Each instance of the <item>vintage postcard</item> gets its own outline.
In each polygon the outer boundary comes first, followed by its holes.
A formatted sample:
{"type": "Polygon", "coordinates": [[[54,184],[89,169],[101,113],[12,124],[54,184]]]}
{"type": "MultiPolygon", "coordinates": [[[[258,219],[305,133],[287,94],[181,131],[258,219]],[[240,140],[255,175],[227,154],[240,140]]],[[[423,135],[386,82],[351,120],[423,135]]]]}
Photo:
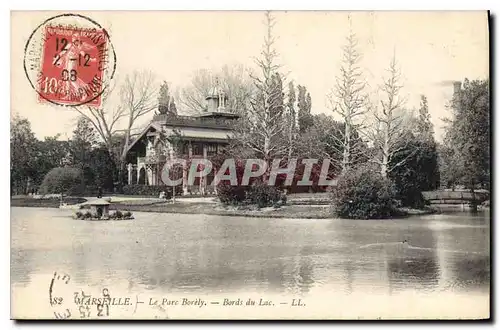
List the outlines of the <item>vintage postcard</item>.
{"type": "Polygon", "coordinates": [[[485,11],[352,11],[11,11],[11,116],[10,120],[11,264],[11,319],[129,320],[270,319],[352,320],[365,319],[490,319],[490,142],[489,13],[485,11]]]}

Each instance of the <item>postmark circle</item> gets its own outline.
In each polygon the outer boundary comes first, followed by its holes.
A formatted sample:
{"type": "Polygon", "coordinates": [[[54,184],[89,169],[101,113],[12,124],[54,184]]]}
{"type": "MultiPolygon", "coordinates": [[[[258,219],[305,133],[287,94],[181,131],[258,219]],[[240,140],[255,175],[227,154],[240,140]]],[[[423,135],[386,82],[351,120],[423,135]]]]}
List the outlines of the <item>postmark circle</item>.
{"type": "Polygon", "coordinates": [[[36,91],[39,101],[64,106],[75,106],[86,105],[96,107],[101,105],[103,92],[104,94],[114,76],[116,68],[116,54],[108,33],[100,24],[88,17],[78,14],[60,14],[46,20],[36,27],[29,37],[25,46],[23,66],[25,73],[32,88],[36,91]]]}

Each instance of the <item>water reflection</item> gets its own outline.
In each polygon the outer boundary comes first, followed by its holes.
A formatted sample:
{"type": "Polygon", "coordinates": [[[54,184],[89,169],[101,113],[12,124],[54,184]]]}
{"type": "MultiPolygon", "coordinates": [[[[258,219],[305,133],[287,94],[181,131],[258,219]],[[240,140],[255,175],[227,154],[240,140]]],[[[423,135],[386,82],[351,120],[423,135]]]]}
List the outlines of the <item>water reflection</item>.
{"type": "Polygon", "coordinates": [[[439,266],[436,259],[431,256],[425,256],[427,257],[415,258],[395,258],[389,261],[388,265],[388,273],[390,288],[395,291],[406,290],[410,288],[415,288],[423,290],[433,290],[438,285],[439,275],[439,266]]]}
{"type": "Polygon", "coordinates": [[[274,292],[306,294],[327,288],[346,295],[362,292],[377,292],[388,295],[404,291],[489,290],[490,272],[489,247],[489,222],[484,216],[438,215],[398,220],[370,221],[259,219],[179,215],[137,214],[137,221],[100,223],[70,220],[61,216],[60,210],[44,210],[29,208],[12,208],[12,221],[11,278],[14,286],[30,283],[31,275],[50,274],[57,270],[62,270],[72,275],[72,281],[86,285],[120,285],[127,289],[145,289],[157,292],[274,292]],[[401,243],[406,238],[409,243],[406,247],[401,243]]]}
{"type": "Polygon", "coordinates": [[[468,257],[463,259],[461,258],[454,261],[454,268],[455,270],[453,279],[449,282],[454,289],[459,289],[468,290],[472,288],[489,289],[490,283],[490,258],[486,256],[472,259],[468,257]]]}
{"type": "Polygon", "coordinates": [[[398,236],[405,238],[405,243],[400,246],[397,251],[387,255],[388,263],[388,270],[389,285],[391,293],[411,289],[415,289],[428,291],[432,291],[438,286],[440,273],[440,267],[437,258],[437,238],[434,231],[427,226],[420,226],[415,228],[401,227],[396,227],[394,230],[398,236]]]}

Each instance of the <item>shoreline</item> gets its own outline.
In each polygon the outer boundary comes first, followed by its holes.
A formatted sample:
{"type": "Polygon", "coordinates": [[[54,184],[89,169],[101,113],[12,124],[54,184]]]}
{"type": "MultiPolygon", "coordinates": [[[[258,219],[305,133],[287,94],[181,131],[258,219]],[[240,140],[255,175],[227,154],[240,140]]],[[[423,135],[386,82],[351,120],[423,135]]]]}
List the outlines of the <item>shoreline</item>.
{"type": "MultiPolygon", "coordinates": [[[[177,200],[175,204],[170,201],[161,201],[145,198],[141,201],[126,201],[112,202],[110,206],[110,210],[115,210],[135,212],[160,213],[173,214],[195,214],[213,216],[225,216],[259,218],[279,218],[302,219],[339,219],[333,215],[330,205],[321,202],[317,203],[311,201],[307,203],[289,203],[280,207],[268,207],[259,209],[253,206],[225,206],[218,203],[214,203],[186,202],[177,200]]],[[[30,207],[53,208],[59,209],[59,200],[41,200],[29,198],[17,198],[11,199],[11,207],[30,207]]],[[[426,215],[438,213],[438,209],[429,208],[423,209],[413,209],[403,208],[402,211],[407,214],[385,219],[365,219],[368,220],[389,220],[397,218],[406,218],[417,215],[426,215]]],[[[351,219],[358,221],[362,219],[351,219]]],[[[72,203],[76,206],[79,203],[72,203]]]]}

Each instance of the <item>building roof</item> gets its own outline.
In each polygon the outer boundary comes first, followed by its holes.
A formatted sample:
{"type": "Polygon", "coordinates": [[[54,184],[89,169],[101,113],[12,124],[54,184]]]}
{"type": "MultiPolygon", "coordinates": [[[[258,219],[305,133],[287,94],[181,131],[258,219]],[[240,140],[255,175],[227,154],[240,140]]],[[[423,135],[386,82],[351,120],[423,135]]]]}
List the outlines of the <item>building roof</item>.
{"type": "MultiPolygon", "coordinates": [[[[148,125],[145,128],[128,147],[126,152],[128,153],[151,129],[164,133],[167,137],[176,135],[180,132],[180,137],[189,140],[219,141],[220,142],[229,140],[231,132],[229,126],[224,126],[221,122],[217,122],[212,118],[207,118],[219,113],[208,113],[197,117],[181,116],[175,117],[163,124],[163,130],[161,121],[153,121],[148,125]],[[208,123],[205,119],[209,119],[208,123]]],[[[234,116],[231,118],[238,118],[238,115],[225,113],[220,113],[222,117],[228,117],[224,115],[234,116]]]]}
{"type": "Polygon", "coordinates": [[[147,132],[152,128],[158,131],[161,131],[161,127],[159,123],[154,121],[151,122],[151,123],[146,126],[143,130],[136,138],[127,148],[126,154],[127,153],[128,153],[133,146],[139,141],[140,141],[147,132]]]}
{"type": "Polygon", "coordinates": [[[239,118],[239,115],[231,113],[223,112],[205,112],[196,116],[184,116],[180,115],[176,116],[158,115],[154,115],[153,121],[159,124],[168,126],[173,127],[197,127],[214,129],[227,130],[232,128],[229,124],[231,120],[239,118]]]}
{"type": "MultiPolygon", "coordinates": [[[[209,129],[203,128],[189,127],[185,127],[176,131],[180,134],[181,139],[182,138],[194,140],[226,140],[230,139],[230,133],[226,130],[209,129]]],[[[177,134],[174,131],[175,128],[167,127],[165,129],[165,133],[167,136],[177,134]]]]}
{"type": "Polygon", "coordinates": [[[241,117],[237,114],[228,112],[204,112],[200,114],[196,117],[219,117],[236,118],[234,119],[241,117]]]}

